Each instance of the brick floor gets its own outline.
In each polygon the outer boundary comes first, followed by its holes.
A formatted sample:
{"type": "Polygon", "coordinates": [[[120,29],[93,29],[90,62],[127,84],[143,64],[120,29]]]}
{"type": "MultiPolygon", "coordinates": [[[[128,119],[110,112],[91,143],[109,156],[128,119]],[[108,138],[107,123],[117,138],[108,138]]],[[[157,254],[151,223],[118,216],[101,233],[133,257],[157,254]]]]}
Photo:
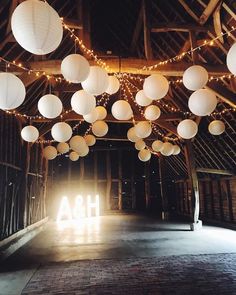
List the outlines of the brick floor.
{"type": "Polygon", "coordinates": [[[85,260],[73,262],[57,263],[53,263],[41,266],[31,279],[23,291],[22,295],[57,295],[99,294],[103,295],[110,294],[120,294],[137,295],[141,294],[150,295],[168,294],[179,295],[193,295],[210,294],[214,295],[223,294],[236,294],[236,254],[213,254],[211,255],[189,255],[164,257],[117,259],[97,260],[85,260]]]}

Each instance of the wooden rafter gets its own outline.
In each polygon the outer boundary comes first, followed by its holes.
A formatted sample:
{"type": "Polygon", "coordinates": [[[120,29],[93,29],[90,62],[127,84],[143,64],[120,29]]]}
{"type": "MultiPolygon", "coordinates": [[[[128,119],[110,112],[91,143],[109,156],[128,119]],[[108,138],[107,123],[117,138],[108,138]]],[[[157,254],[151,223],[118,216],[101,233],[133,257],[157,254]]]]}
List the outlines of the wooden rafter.
{"type": "Polygon", "coordinates": [[[198,167],[197,169],[196,167],[196,171],[199,173],[217,174],[220,175],[227,175],[231,176],[236,174],[232,171],[219,169],[206,168],[202,168],[198,167]]]}
{"type": "Polygon", "coordinates": [[[202,25],[204,25],[209,18],[213,13],[217,7],[221,2],[221,0],[210,0],[208,4],[202,14],[199,19],[199,23],[202,25]]]}
{"type": "Polygon", "coordinates": [[[191,24],[186,24],[170,23],[167,23],[163,24],[159,24],[154,26],[156,27],[152,27],[151,32],[155,33],[172,31],[187,32],[191,31],[198,32],[206,32],[210,29],[206,26],[202,26],[191,24]]]}

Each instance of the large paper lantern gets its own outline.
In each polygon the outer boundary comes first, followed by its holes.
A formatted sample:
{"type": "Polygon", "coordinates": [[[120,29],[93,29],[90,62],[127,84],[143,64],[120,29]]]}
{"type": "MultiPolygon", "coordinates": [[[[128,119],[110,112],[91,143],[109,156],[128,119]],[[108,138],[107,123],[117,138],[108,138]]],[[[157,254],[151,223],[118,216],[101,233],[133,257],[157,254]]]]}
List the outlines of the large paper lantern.
{"type": "Polygon", "coordinates": [[[83,148],[83,149],[78,152],[79,156],[82,157],[86,157],[84,156],[88,155],[89,151],[89,149],[87,145],[83,148]]]}
{"type": "Polygon", "coordinates": [[[84,138],[82,136],[76,135],[71,138],[69,143],[72,150],[76,151],[78,154],[84,150],[85,148],[86,150],[86,142],[84,138]]]}
{"type": "Polygon", "coordinates": [[[225,130],[225,126],[224,122],[223,122],[219,120],[215,120],[211,122],[208,127],[209,132],[213,135],[218,135],[222,134],[225,130]]]}
{"type": "Polygon", "coordinates": [[[173,155],[172,154],[174,150],[174,147],[171,143],[167,142],[164,142],[162,146],[161,151],[160,151],[162,155],[167,156],[173,155]]]}
{"type": "Polygon", "coordinates": [[[190,96],[188,103],[189,108],[192,113],[198,116],[204,116],[208,115],[212,113],[216,107],[217,103],[217,99],[215,95],[212,91],[205,89],[201,89],[196,91],[190,96]]]}
{"type": "Polygon", "coordinates": [[[94,135],[98,137],[102,137],[106,135],[108,131],[108,126],[106,122],[102,121],[96,121],[96,122],[92,124],[92,131],[94,135]]]}
{"type": "Polygon", "coordinates": [[[60,142],[57,146],[57,150],[60,154],[64,154],[68,152],[69,152],[69,144],[64,142],[60,142]]]}
{"type": "Polygon", "coordinates": [[[71,161],[77,161],[79,158],[78,152],[77,154],[75,151],[72,151],[71,153],[70,151],[69,158],[71,161]]]}
{"type": "Polygon", "coordinates": [[[177,132],[179,135],[181,137],[185,139],[189,139],[194,137],[197,134],[198,130],[198,126],[195,121],[194,121],[190,119],[185,119],[178,124],[177,128],[177,132]]]}
{"type": "Polygon", "coordinates": [[[71,105],[73,110],[77,113],[81,115],[86,115],[90,113],[96,106],[96,101],[94,96],[83,90],[78,90],[80,91],[75,92],[72,97],[71,100],[71,105]]]}
{"type": "Polygon", "coordinates": [[[145,138],[149,136],[152,132],[151,124],[147,121],[140,121],[142,122],[138,122],[135,127],[135,132],[137,136],[141,138],[145,138]]]}
{"type": "Polygon", "coordinates": [[[102,68],[98,66],[92,66],[91,65],[89,74],[86,80],[81,83],[82,86],[84,90],[93,95],[100,95],[105,92],[108,86],[109,82],[109,80],[107,72],[102,68]]]}
{"type": "Polygon", "coordinates": [[[106,94],[107,93],[111,95],[114,94],[118,91],[120,87],[120,83],[117,77],[115,76],[109,76],[109,81],[108,86],[106,90],[106,94]]]}
{"type": "Polygon", "coordinates": [[[227,55],[226,62],[227,66],[229,70],[232,74],[236,75],[236,43],[234,43],[232,47],[230,49],[227,55]]]}
{"type": "Polygon", "coordinates": [[[135,143],[135,149],[137,150],[141,150],[145,148],[146,146],[145,142],[141,139],[140,139],[136,142],[135,143]]]}
{"type": "Polygon", "coordinates": [[[137,136],[135,131],[135,127],[131,127],[128,131],[127,134],[127,138],[130,139],[128,140],[132,142],[136,142],[141,139],[140,138],[140,137],[137,136]]]}
{"type": "Polygon", "coordinates": [[[117,119],[118,120],[128,120],[132,118],[133,112],[130,105],[127,101],[123,100],[117,100],[112,106],[111,110],[113,117],[117,119]]]}
{"type": "Polygon", "coordinates": [[[39,55],[44,55],[49,53],[53,51],[58,47],[61,42],[63,35],[63,31],[62,22],[57,12],[47,3],[43,1],[33,0],[27,0],[18,5],[12,14],[11,23],[12,32],[17,42],[26,50],[34,54],[39,55]]]}
{"type": "Polygon", "coordinates": [[[178,155],[181,151],[180,147],[178,145],[174,145],[173,147],[173,151],[172,155],[178,155]]]}
{"type": "Polygon", "coordinates": [[[89,134],[84,137],[84,138],[87,145],[87,146],[91,146],[95,145],[96,141],[96,140],[95,136],[94,136],[90,134],[89,134]]]}
{"type": "Polygon", "coordinates": [[[54,160],[52,159],[56,158],[57,154],[57,149],[55,147],[51,146],[48,146],[44,148],[43,151],[43,156],[48,160],[54,160]]]}
{"type": "Polygon", "coordinates": [[[161,113],[161,112],[158,106],[154,105],[152,105],[148,106],[145,110],[144,115],[147,120],[154,121],[158,119],[160,117],[161,113]]]}
{"type": "Polygon", "coordinates": [[[150,105],[152,103],[152,99],[151,99],[145,95],[144,91],[143,90],[139,90],[141,91],[138,91],[135,97],[135,100],[137,104],[143,107],[150,105]]]}
{"type": "Polygon", "coordinates": [[[143,86],[143,88],[145,95],[151,99],[155,100],[163,98],[168,92],[169,88],[169,84],[167,79],[163,76],[159,74],[153,74],[145,79],[143,86]]]}
{"type": "Polygon", "coordinates": [[[139,151],[138,156],[140,160],[144,162],[149,161],[151,157],[151,153],[150,151],[146,149],[143,149],[139,151]]]}
{"type": "Polygon", "coordinates": [[[185,70],[185,71],[183,75],[183,83],[186,88],[193,91],[198,90],[202,88],[207,84],[208,80],[208,73],[204,67],[198,65],[194,65],[185,70]]]}
{"type": "Polygon", "coordinates": [[[40,99],[38,102],[38,109],[41,115],[45,117],[50,119],[55,118],[61,114],[63,106],[61,100],[56,96],[51,94],[47,94],[40,98],[40,99]]]}
{"type": "Polygon", "coordinates": [[[90,71],[90,67],[88,61],[82,55],[76,54],[70,54],[63,59],[61,65],[61,72],[65,79],[70,82],[75,83],[80,83],[85,80],[88,76],[90,71]]]}
{"type": "Polygon", "coordinates": [[[56,140],[58,142],[65,142],[69,140],[71,138],[72,134],[72,129],[70,125],[64,122],[59,122],[54,124],[51,130],[51,134],[54,140],[56,140]]]}
{"type": "Polygon", "coordinates": [[[9,110],[14,109],[20,106],[23,102],[25,98],[26,92],[25,87],[21,80],[16,76],[14,74],[8,73],[0,73],[0,109],[5,110],[9,110]]]}
{"type": "Polygon", "coordinates": [[[98,118],[98,113],[96,108],[94,108],[91,112],[83,116],[84,120],[89,123],[94,123],[98,118]]]}
{"type": "Polygon", "coordinates": [[[38,139],[39,135],[39,132],[37,128],[33,126],[25,126],[21,131],[21,136],[25,141],[30,142],[34,142],[38,139]]]}
{"type": "Polygon", "coordinates": [[[97,120],[103,120],[105,119],[107,115],[107,111],[105,107],[101,106],[97,106],[96,108],[98,116],[97,120]]]}
{"type": "Polygon", "coordinates": [[[163,142],[159,140],[155,140],[152,144],[152,149],[157,152],[160,152],[162,148],[163,144],[163,142]]]}

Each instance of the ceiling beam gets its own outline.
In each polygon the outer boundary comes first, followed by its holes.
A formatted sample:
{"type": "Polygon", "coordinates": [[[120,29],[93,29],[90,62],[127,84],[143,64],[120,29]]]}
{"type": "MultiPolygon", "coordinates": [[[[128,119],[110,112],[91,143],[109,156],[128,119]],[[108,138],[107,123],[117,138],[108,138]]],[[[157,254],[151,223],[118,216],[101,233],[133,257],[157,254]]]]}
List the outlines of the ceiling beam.
{"type": "Polygon", "coordinates": [[[227,170],[216,169],[206,168],[202,168],[198,167],[200,168],[196,168],[196,171],[199,173],[206,173],[211,174],[226,175],[231,176],[235,175],[235,173],[231,171],[227,170]]]}
{"type": "Polygon", "coordinates": [[[217,7],[221,2],[221,0],[210,0],[208,4],[202,14],[199,19],[199,23],[202,25],[204,25],[209,18],[213,13],[217,7]]]}
{"type": "Polygon", "coordinates": [[[228,90],[224,88],[223,88],[216,83],[212,83],[212,82],[208,84],[210,85],[203,87],[206,89],[208,89],[214,92],[216,96],[222,100],[224,102],[234,108],[236,108],[236,101],[235,94],[234,94],[228,90]]]}
{"type": "Polygon", "coordinates": [[[206,32],[210,29],[208,27],[204,26],[205,27],[201,26],[192,24],[185,24],[169,23],[165,23],[163,24],[159,24],[152,28],[151,31],[153,33],[165,32],[172,31],[189,32],[189,31],[200,32],[206,32]]]}
{"type": "Polygon", "coordinates": [[[80,21],[76,20],[78,19],[67,18],[63,18],[63,22],[65,23],[68,28],[79,30],[83,30],[83,26],[80,21]]]}
{"type": "Polygon", "coordinates": [[[153,54],[152,50],[151,37],[150,15],[150,10],[151,10],[150,6],[150,2],[146,0],[142,0],[143,19],[144,29],[144,46],[145,56],[147,60],[149,60],[153,59],[153,54]]]}
{"type": "Polygon", "coordinates": [[[131,52],[135,52],[137,45],[138,40],[141,32],[143,21],[143,12],[142,5],[141,5],[137,20],[134,31],[131,43],[131,52]]]}

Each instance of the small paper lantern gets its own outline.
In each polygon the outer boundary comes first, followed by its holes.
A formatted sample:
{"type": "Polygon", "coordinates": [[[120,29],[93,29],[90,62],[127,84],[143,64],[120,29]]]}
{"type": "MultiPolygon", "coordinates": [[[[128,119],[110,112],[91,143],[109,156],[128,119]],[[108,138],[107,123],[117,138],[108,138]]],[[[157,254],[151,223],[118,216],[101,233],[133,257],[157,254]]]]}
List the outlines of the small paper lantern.
{"type": "Polygon", "coordinates": [[[47,3],[43,1],[33,0],[27,0],[18,5],[12,14],[11,23],[12,32],[17,42],[26,50],[34,54],[39,55],[44,55],[49,53],[53,51],[58,47],[61,42],[63,35],[63,31],[62,22],[57,12],[47,3]]]}
{"type": "Polygon", "coordinates": [[[83,90],[78,90],[80,91],[75,92],[72,97],[71,100],[71,105],[73,110],[78,114],[82,115],[86,115],[90,113],[96,106],[96,101],[94,96],[83,90]]]}
{"type": "Polygon", "coordinates": [[[234,43],[230,49],[227,55],[226,62],[228,68],[230,72],[234,75],[236,75],[236,43],[234,43]]]}
{"type": "Polygon", "coordinates": [[[177,132],[179,135],[181,137],[185,139],[189,139],[194,137],[197,134],[198,130],[198,126],[195,121],[189,119],[185,119],[178,124],[177,128],[177,132]]]}
{"type": "Polygon", "coordinates": [[[81,136],[77,135],[75,136],[73,136],[70,140],[69,144],[72,150],[76,151],[78,154],[83,151],[86,147],[87,146],[86,143],[85,139],[81,136]]]}
{"type": "Polygon", "coordinates": [[[78,152],[77,154],[75,151],[71,151],[69,155],[69,159],[72,161],[77,161],[79,158],[78,152]]]}
{"type": "Polygon", "coordinates": [[[223,122],[219,120],[215,120],[211,122],[208,127],[209,132],[213,135],[218,135],[222,134],[225,130],[225,126],[224,122],[223,122]]]}
{"type": "Polygon", "coordinates": [[[140,121],[142,122],[138,122],[135,127],[135,131],[136,135],[140,138],[145,138],[149,136],[152,132],[151,124],[147,121],[140,121]]]}
{"type": "Polygon", "coordinates": [[[76,54],[70,54],[64,58],[61,64],[61,72],[65,79],[70,82],[75,83],[80,83],[85,80],[86,80],[89,74],[90,70],[89,62],[82,55],[76,54]]]}
{"type": "Polygon", "coordinates": [[[135,97],[135,100],[137,104],[143,107],[150,105],[152,103],[152,99],[151,99],[145,95],[144,91],[143,90],[139,90],[141,91],[138,91],[135,97]]]}
{"type": "Polygon", "coordinates": [[[98,116],[97,120],[103,120],[105,119],[107,115],[107,111],[105,107],[101,106],[97,106],[96,108],[98,116]]]}
{"type": "Polygon", "coordinates": [[[87,145],[82,149],[82,150],[78,152],[79,156],[82,157],[86,157],[84,156],[88,155],[89,151],[89,149],[87,145]]]}
{"type": "Polygon", "coordinates": [[[162,148],[163,144],[163,142],[159,140],[155,140],[152,144],[152,149],[157,152],[160,152],[162,148]]]}
{"type": "Polygon", "coordinates": [[[106,90],[106,94],[107,93],[111,95],[114,94],[118,91],[120,87],[120,83],[117,77],[115,76],[109,76],[109,81],[108,86],[106,90]]]}
{"type": "Polygon", "coordinates": [[[51,130],[51,134],[54,140],[58,141],[59,142],[65,142],[69,140],[71,138],[72,134],[72,129],[70,125],[64,122],[59,122],[54,124],[51,130]]]}
{"type": "Polygon", "coordinates": [[[64,154],[68,152],[69,152],[69,144],[64,142],[62,142],[57,145],[57,150],[60,154],[64,154]]]}
{"type": "Polygon", "coordinates": [[[154,121],[158,119],[160,117],[161,113],[161,112],[158,106],[154,105],[152,105],[148,106],[145,110],[144,115],[147,120],[154,121]]]}
{"type": "Polygon", "coordinates": [[[90,134],[88,136],[87,134],[84,138],[87,145],[87,146],[91,146],[95,145],[96,141],[96,140],[95,136],[94,136],[90,134]]]}
{"type": "Polygon", "coordinates": [[[137,136],[135,131],[135,127],[131,127],[128,131],[127,134],[127,138],[130,139],[128,140],[132,142],[136,142],[141,139],[140,138],[140,137],[137,136]]]}
{"type": "Polygon", "coordinates": [[[108,124],[107,126],[106,122],[102,121],[95,121],[97,122],[93,123],[92,127],[92,131],[94,135],[98,137],[102,137],[106,135],[108,131],[108,124]]]}
{"type": "Polygon", "coordinates": [[[216,107],[217,103],[217,99],[215,95],[212,91],[205,89],[201,89],[196,91],[190,96],[188,103],[189,108],[192,113],[198,116],[204,116],[208,115],[212,113],[216,107]]]}
{"type": "Polygon", "coordinates": [[[133,114],[133,112],[130,105],[127,101],[123,100],[117,100],[112,106],[111,111],[114,118],[118,120],[130,120],[133,114]]]}
{"type": "Polygon", "coordinates": [[[143,149],[139,151],[138,156],[141,161],[145,162],[150,160],[151,156],[151,155],[150,151],[146,149],[143,149]]]}
{"type": "Polygon", "coordinates": [[[34,142],[38,139],[39,135],[39,132],[37,128],[33,126],[25,126],[21,131],[21,136],[25,141],[30,142],[34,142]]]}
{"type": "Polygon", "coordinates": [[[165,156],[169,156],[172,155],[173,151],[174,151],[174,147],[171,143],[167,142],[164,142],[162,146],[161,153],[161,154],[165,156]]]}
{"type": "Polygon", "coordinates": [[[20,106],[23,102],[25,98],[26,92],[25,87],[21,80],[18,77],[11,73],[0,73],[0,109],[5,110],[11,110],[16,108],[20,106]]]}
{"type": "Polygon", "coordinates": [[[198,90],[202,88],[207,84],[208,80],[208,73],[204,67],[198,65],[194,65],[185,70],[185,71],[183,75],[183,83],[186,88],[193,91],[198,90]]]}
{"type": "Polygon", "coordinates": [[[43,151],[43,156],[48,160],[54,160],[52,159],[56,158],[57,154],[57,149],[55,147],[51,146],[48,146],[44,148],[43,151]]]}
{"type": "Polygon", "coordinates": [[[174,145],[173,148],[174,148],[172,154],[173,155],[178,155],[181,151],[180,147],[178,145],[174,145]]]}
{"type": "Polygon", "coordinates": [[[56,96],[51,94],[47,94],[40,98],[40,99],[38,102],[38,109],[41,115],[45,117],[46,118],[51,118],[49,119],[55,118],[61,114],[63,106],[61,100],[56,96]]]}
{"type": "Polygon", "coordinates": [[[84,120],[89,123],[94,123],[98,118],[98,113],[96,108],[94,108],[91,112],[83,116],[84,120]]]}
{"type": "Polygon", "coordinates": [[[145,79],[143,86],[143,89],[146,96],[153,100],[155,100],[163,98],[168,92],[169,88],[169,84],[167,79],[163,76],[159,74],[153,74],[145,79]]]}
{"type": "Polygon", "coordinates": [[[98,66],[92,66],[91,65],[89,74],[86,80],[81,83],[83,89],[89,93],[93,95],[100,95],[105,92],[108,86],[109,82],[109,80],[107,72],[102,68],[98,66]]]}
{"type": "Polygon", "coordinates": [[[135,146],[136,150],[141,150],[145,148],[146,146],[145,142],[141,139],[139,139],[136,143],[135,141],[135,146]]]}

